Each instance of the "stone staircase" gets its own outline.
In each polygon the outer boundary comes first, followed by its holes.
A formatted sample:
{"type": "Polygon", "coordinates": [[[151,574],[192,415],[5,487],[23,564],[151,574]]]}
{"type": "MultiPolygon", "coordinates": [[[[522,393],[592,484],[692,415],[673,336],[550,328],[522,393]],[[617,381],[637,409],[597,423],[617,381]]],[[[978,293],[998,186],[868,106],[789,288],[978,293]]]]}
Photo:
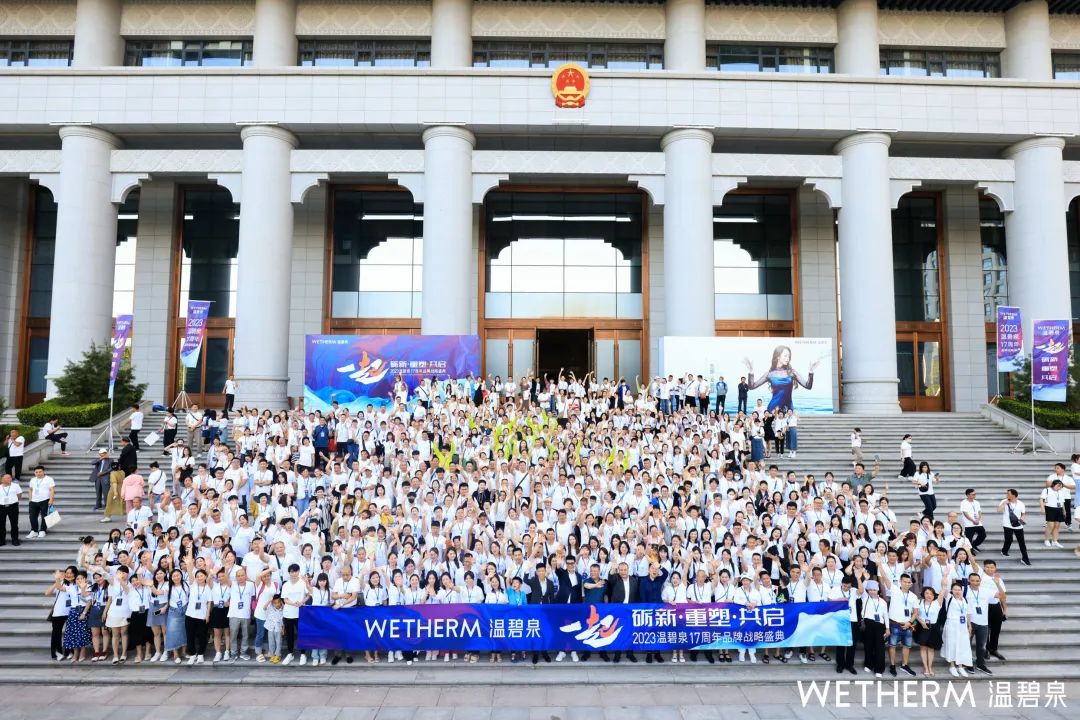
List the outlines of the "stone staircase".
{"type": "MultiPolygon", "coordinates": [[[[1012,452],[1018,438],[976,414],[908,414],[891,418],[864,418],[851,416],[807,417],[800,419],[798,458],[775,458],[781,469],[821,476],[829,469],[839,476],[851,471],[848,436],[852,426],[862,427],[867,466],[878,453],[881,459],[880,491],[888,484],[891,505],[902,522],[918,515],[922,506],[913,487],[897,479],[900,437],[907,432],[913,433],[916,461],[927,460],[940,476],[938,517],[944,519],[947,513],[958,509],[965,487],[976,487],[986,512],[988,537],[981,557],[998,559],[1009,593],[1010,614],[999,645],[1008,662],[991,661],[996,678],[1080,678],[1080,617],[1070,610],[1080,574],[1080,562],[1071,551],[1076,535],[1062,537],[1067,550],[1043,547],[1037,497],[1054,462],[1069,460],[1063,456],[1012,452]],[[1011,558],[1000,558],[1001,518],[993,509],[1009,487],[1016,487],[1029,510],[1028,543],[1033,567],[1021,566],[1015,547],[1011,558]]],[[[46,588],[51,584],[51,572],[74,561],[80,535],[93,534],[101,543],[110,525],[99,524],[100,513],[92,511],[93,489],[86,479],[95,456],[93,451],[52,458],[45,466],[58,483],[57,502],[65,521],[44,540],[23,540],[22,547],[0,547],[0,669],[52,664],[58,674],[89,672],[123,676],[124,681],[161,681],[164,667],[62,669],[49,661],[46,588]]],[[[711,682],[827,678],[834,673],[820,662],[816,665],[693,667],[664,668],[665,680],[701,682],[704,673],[711,682]]],[[[483,673],[468,673],[466,668],[409,668],[416,681],[438,684],[453,676],[454,682],[491,682],[491,670],[485,660],[483,673]]],[[[372,667],[364,664],[335,667],[334,679],[346,672],[354,684],[406,671],[403,666],[380,664],[372,667]]],[[[207,668],[200,676],[228,677],[277,669],[242,668],[237,666],[207,668]]],[[[592,662],[586,666],[589,677],[617,677],[619,667],[592,662]]],[[[159,427],[163,414],[148,413],[144,434],[159,427]]],[[[142,468],[159,456],[160,447],[139,454],[142,468]]],[[[551,665],[552,677],[564,678],[568,667],[551,665]]],[[[22,535],[28,531],[25,511],[22,517],[22,535]]],[[[321,682],[338,681],[320,674],[321,682]]],[[[532,676],[543,684],[542,672],[532,676]]]]}

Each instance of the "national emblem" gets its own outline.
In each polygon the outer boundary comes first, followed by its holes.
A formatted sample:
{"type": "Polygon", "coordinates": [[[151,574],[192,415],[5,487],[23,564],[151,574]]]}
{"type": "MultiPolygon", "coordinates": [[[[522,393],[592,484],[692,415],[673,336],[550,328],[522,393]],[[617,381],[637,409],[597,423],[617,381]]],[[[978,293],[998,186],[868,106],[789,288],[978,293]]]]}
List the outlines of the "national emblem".
{"type": "Polygon", "coordinates": [[[579,65],[571,63],[559,66],[554,72],[551,79],[551,87],[556,106],[560,108],[580,108],[584,106],[590,87],[590,81],[587,71],[579,65]]]}

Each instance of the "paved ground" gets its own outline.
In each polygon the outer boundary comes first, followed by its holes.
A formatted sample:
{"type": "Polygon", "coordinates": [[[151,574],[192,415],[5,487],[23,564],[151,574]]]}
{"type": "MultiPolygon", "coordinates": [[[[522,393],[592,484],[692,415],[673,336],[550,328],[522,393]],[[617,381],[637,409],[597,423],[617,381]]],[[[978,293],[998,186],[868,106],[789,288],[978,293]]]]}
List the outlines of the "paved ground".
{"type": "Polygon", "coordinates": [[[676,720],[741,720],[863,718],[993,718],[1053,719],[1075,716],[1076,702],[1080,701],[1080,683],[1066,686],[1068,709],[1052,711],[1044,708],[988,710],[989,688],[983,681],[971,683],[976,707],[966,709],[869,707],[823,708],[816,702],[804,709],[795,683],[738,686],[688,685],[676,687],[652,684],[586,686],[567,683],[564,687],[513,685],[456,687],[436,686],[397,689],[382,687],[293,687],[269,682],[264,686],[151,686],[11,684],[2,688],[1,720],[142,720],[402,720],[676,720]]]}

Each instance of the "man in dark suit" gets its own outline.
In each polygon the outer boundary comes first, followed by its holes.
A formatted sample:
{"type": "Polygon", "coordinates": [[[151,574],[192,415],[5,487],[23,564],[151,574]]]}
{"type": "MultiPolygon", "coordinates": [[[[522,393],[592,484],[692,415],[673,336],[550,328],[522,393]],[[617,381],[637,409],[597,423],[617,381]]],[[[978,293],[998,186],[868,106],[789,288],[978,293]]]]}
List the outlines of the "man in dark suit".
{"type": "Polygon", "coordinates": [[[558,586],[555,602],[561,604],[578,604],[583,602],[583,589],[581,577],[577,573],[576,561],[575,557],[566,557],[565,568],[556,568],[555,575],[558,586]]]}
{"type": "Polygon", "coordinates": [[[98,450],[99,456],[92,468],[89,479],[95,488],[95,503],[94,510],[99,510],[104,508],[106,499],[110,485],[110,477],[112,462],[108,455],[108,451],[103,448],[98,450]]]}
{"type": "MultiPolygon", "coordinates": [[[[619,564],[616,575],[609,578],[607,582],[606,602],[616,604],[626,604],[638,602],[638,577],[630,575],[628,564],[624,562],[619,564]]],[[[627,659],[631,662],[636,663],[637,659],[632,650],[627,652],[627,659]]],[[[621,658],[621,652],[615,652],[613,656],[613,662],[618,663],[621,658]]],[[[608,660],[606,653],[600,653],[600,657],[604,660],[608,660]]]]}
{"type": "Polygon", "coordinates": [[[127,475],[133,474],[137,469],[138,464],[137,455],[135,448],[128,437],[123,437],[121,440],[122,445],[120,454],[118,460],[121,470],[127,475]]]}
{"type": "MultiPolygon", "coordinates": [[[[548,575],[547,564],[541,563],[536,566],[535,573],[527,579],[529,604],[556,604],[556,589],[555,582],[548,575]]],[[[533,652],[532,663],[537,665],[541,653],[546,663],[551,663],[551,658],[548,652],[533,652]]]]}

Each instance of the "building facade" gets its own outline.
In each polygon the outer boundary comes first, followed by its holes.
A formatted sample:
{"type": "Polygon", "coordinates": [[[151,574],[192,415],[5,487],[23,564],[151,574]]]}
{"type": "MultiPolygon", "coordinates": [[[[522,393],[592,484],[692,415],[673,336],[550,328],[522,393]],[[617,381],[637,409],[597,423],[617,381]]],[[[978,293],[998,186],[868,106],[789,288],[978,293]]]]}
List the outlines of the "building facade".
{"type": "Polygon", "coordinates": [[[0,393],[19,406],[44,398],[67,361],[108,337],[115,314],[133,312],[132,360],[150,398],[167,402],[184,388],[195,401],[217,402],[228,374],[240,383],[240,402],[277,406],[301,395],[306,333],[478,333],[486,372],[505,377],[563,367],[631,380],[655,372],[657,339],[665,335],[825,336],[838,338],[834,377],[844,412],[881,415],[906,410],[973,410],[998,391],[992,322],[997,304],[1020,305],[1029,319],[1076,317],[1080,286],[1080,3],[1076,0],[680,0],[629,2],[501,0],[5,0],[0,5],[0,253],[12,279],[0,293],[0,393]],[[183,374],[176,361],[187,299],[213,300],[206,343],[198,367],[183,374]],[[556,108],[550,83],[554,69],[571,61],[588,70],[591,88],[583,108],[556,108]]]}

